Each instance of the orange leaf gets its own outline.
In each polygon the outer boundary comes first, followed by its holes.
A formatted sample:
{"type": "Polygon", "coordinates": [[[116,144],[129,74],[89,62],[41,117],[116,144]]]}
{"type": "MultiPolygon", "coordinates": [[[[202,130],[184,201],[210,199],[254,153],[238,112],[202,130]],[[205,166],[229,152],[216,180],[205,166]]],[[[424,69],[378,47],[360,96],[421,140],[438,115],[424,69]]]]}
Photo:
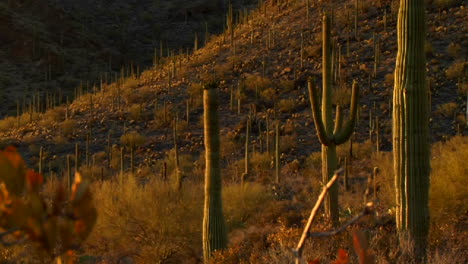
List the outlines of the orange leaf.
{"type": "Polygon", "coordinates": [[[355,230],[353,233],[353,242],[356,253],[358,256],[359,260],[359,264],[365,264],[374,263],[375,257],[372,252],[368,247],[368,242],[363,232],[359,230],[355,230]]]}
{"type": "Polygon", "coordinates": [[[20,155],[17,152],[15,147],[11,146],[8,146],[3,152],[3,153],[13,166],[14,168],[18,168],[23,165],[24,165],[24,162],[20,155]]]}
{"type": "Polygon", "coordinates": [[[27,184],[28,190],[35,192],[38,192],[39,190],[39,189],[43,183],[44,180],[42,175],[33,171],[34,170],[28,170],[27,173],[27,184]]]}
{"type": "Polygon", "coordinates": [[[337,259],[331,264],[348,264],[349,262],[349,257],[348,253],[344,250],[343,249],[339,249],[337,259]]]}
{"type": "Polygon", "coordinates": [[[9,193],[16,195],[20,195],[24,191],[25,177],[25,167],[24,162],[20,156],[13,147],[9,147],[5,150],[0,152],[0,181],[3,181],[9,193]]]}
{"type": "Polygon", "coordinates": [[[315,260],[308,260],[308,264],[320,264],[320,261],[317,259],[313,259],[315,260]]]}

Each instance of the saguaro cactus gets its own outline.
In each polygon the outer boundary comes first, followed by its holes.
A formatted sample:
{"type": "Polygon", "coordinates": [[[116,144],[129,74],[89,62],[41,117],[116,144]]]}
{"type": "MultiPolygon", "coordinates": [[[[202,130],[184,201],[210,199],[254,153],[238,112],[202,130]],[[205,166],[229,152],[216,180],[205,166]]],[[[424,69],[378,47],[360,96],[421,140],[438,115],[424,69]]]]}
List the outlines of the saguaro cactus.
{"type": "MultiPolygon", "coordinates": [[[[330,18],[325,13],[323,20],[322,73],[322,111],[319,110],[318,96],[310,80],[308,84],[311,106],[315,125],[318,137],[322,145],[322,172],[323,182],[328,182],[332,176],[337,167],[337,161],[336,146],[345,143],[352,135],[355,122],[358,98],[358,86],[356,82],[353,82],[352,90],[351,107],[349,120],[343,124],[343,120],[341,107],[338,104],[336,111],[335,125],[333,125],[332,110],[331,60],[330,55],[331,46],[330,43],[330,18]]],[[[339,224],[338,205],[338,188],[335,184],[330,190],[325,202],[326,212],[332,222],[335,226],[339,224]]]]}
{"type": "Polygon", "coordinates": [[[398,51],[396,60],[395,81],[393,96],[393,141],[394,169],[396,193],[396,218],[397,228],[402,236],[408,236],[414,243],[416,256],[420,259],[424,259],[429,225],[428,193],[429,189],[430,163],[428,139],[428,91],[426,85],[426,73],[424,48],[425,38],[425,5],[424,0],[400,0],[397,29],[398,41],[398,51]]]}
{"type": "Polygon", "coordinates": [[[213,251],[225,249],[227,245],[227,237],[222,205],[221,190],[222,186],[220,164],[220,142],[219,131],[218,108],[219,103],[218,98],[217,83],[209,83],[204,86],[203,98],[204,106],[204,114],[205,158],[206,162],[205,177],[205,194],[204,207],[203,230],[203,244],[204,262],[208,263],[210,257],[213,251]]]}

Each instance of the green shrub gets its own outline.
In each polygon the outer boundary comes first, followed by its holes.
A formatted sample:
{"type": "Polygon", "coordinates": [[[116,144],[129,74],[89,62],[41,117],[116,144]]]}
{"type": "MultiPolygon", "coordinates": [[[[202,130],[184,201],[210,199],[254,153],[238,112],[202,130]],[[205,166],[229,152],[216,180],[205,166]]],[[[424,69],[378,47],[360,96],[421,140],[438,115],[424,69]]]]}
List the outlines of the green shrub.
{"type": "Polygon", "coordinates": [[[115,181],[95,182],[93,186],[95,200],[99,217],[95,227],[87,242],[88,252],[111,262],[118,262],[123,253],[136,263],[181,263],[195,252],[201,252],[201,233],[203,194],[202,186],[197,184],[190,184],[180,192],[176,192],[169,183],[157,180],[155,176],[144,185],[140,184],[137,178],[131,175],[118,176],[115,181]]]}
{"type": "Polygon", "coordinates": [[[437,106],[437,108],[435,112],[435,114],[441,115],[448,118],[454,118],[455,116],[456,111],[458,107],[457,103],[453,102],[447,102],[449,103],[442,104],[437,106]]]}
{"type": "Polygon", "coordinates": [[[259,93],[273,86],[273,82],[270,79],[266,78],[262,78],[261,76],[257,75],[250,74],[246,74],[246,78],[245,83],[247,89],[253,91],[255,91],[256,88],[259,93]]]}
{"type": "Polygon", "coordinates": [[[135,131],[131,131],[127,133],[123,135],[122,135],[120,139],[122,144],[123,145],[127,147],[137,147],[141,145],[145,142],[145,137],[137,132],[135,131]]]}
{"type": "Polygon", "coordinates": [[[453,43],[450,43],[447,48],[447,52],[451,57],[456,59],[460,57],[462,50],[462,48],[460,44],[451,42],[453,43]]]}
{"type": "Polygon", "coordinates": [[[445,142],[438,142],[433,145],[432,150],[431,167],[430,206],[431,210],[432,222],[440,224],[445,221],[449,220],[448,216],[460,216],[464,214],[468,211],[468,189],[465,187],[468,186],[468,167],[465,162],[468,160],[468,137],[456,136],[445,142]]]}
{"type": "Polygon", "coordinates": [[[0,131],[7,131],[11,129],[16,126],[17,120],[15,117],[8,117],[0,121],[0,131]]]}
{"type": "Polygon", "coordinates": [[[242,186],[239,184],[230,185],[223,187],[223,208],[227,225],[229,230],[244,226],[247,221],[254,215],[267,206],[267,203],[273,200],[272,196],[265,186],[255,183],[248,182],[242,186]]]}
{"type": "Polygon", "coordinates": [[[336,89],[335,90],[332,95],[332,100],[333,104],[338,104],[342,107],[347,106],[350,104],[351,96],[351,88],[345,85],[341,86],[336,89]]]}
{"type": "Polygon", "coordinates": [[[293,99],[281,99],[278,103],[278,109],[280,112],[287,113],[291,113],[295,109],[297,105],[295,100],[293,99]]]}
{"type": "Polygon", "coordinates": [[[449,79],[455,79],[464,77],[466,64],[465,62],[454,62],[453,64],[449,66],[449,67],[445,72],[446,77],[449,79]]]}
{"type": "Polygon", "coordinates": [[[74,134],[77,127],[77,123],[75,120],[69,119],[64,121],[60,124],[60,128],[61,130],[63,135],[66,137],[72,136],[74,134]]]}

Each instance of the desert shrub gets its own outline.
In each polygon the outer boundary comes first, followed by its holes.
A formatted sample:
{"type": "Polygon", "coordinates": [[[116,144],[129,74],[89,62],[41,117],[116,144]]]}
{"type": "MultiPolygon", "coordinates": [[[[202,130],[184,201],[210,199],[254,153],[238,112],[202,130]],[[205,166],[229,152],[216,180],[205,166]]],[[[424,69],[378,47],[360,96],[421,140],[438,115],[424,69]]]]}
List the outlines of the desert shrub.
{"type": "Polygon", "coordinates": [[[232,56],[227,57],[227,63],[232,67],[234,68],[240,66],[242,64],[242,60],[241,57],[240,57],[236,55],[232,55],[232,56]]]}
{"type": "Polygon", "coordinates": [[[52,141],[55,145],[54,148],[55,150],[60,152],[65,151],[68,147],[69,142],[68,140],[65,136],[61,135],[56,135],[58,136],[53,137],[52,141]]]}
{"type": "Polygon", "coordinates": [[[105,166],[89,166],[83,165],[85,166],[81,166],[79,170],[82,176],[87,179],[94,181],[108,178],[110,175],[110,173],[105,166]]]}
{"type": "Polygon", "coordinates": [[[466,64],[465,62],[454,62],[453,64],[449,66],[449,67],[445,72],[446,77],[449,79],[455,79],[464,77],[466,64]]]}
{"type": "Polygon", "coordinates": [[[272,196],[265,186],[255,183],[248,182],[243,185],[237,184],[225,186],[223,189],[223,203],[225,217],[228,229],[232,230],[233,229],[244,226],[244,225],[252,216],[256,214],[266,206],[266,204],[273,200],[272,196]]]}
{"type": "Polygon", "coordinates": [[[157,108],[154,112],[154,117],[153,128],[155,129],[166,128],[170,127],[170,125],[174,116],[174,111],[172,111],[173,107],[172,104],[167,103],[166,106],[166,118],[164,118],[165,112],[165,110],[163,104],[160,104],[158,110],[157,108]]]}
{"type": "Polygon", "coordinates": [[[228,63],[224,63],[220,64],[216,64],[213,68],[216,77],[222,80],[226,80],[227,79],[231,76],[233,71],[232,67],[233,66],[228,63]]]}
{"type": "Polygon", "coordinates": [[[424,47],[424,51],[426,55],[427,56],[429,56],[433,55],[434,51],[434,49],[432,43],[430,43],[430,42],[426,40],[424,47]]]}
{"type": "Polygon", "coordinates": [[[462,51],[462,48],[460,44],[451,42],[453,43],[450,43],[447,48],[447,52],[451,57],[456,59],[459,58],[462,51]]]}
{"type": "Polygon", "coordinates": [[[120,140],[122,144],[123,145],[128,148],[133,148],[138,147],[144,144],[146,139],[144,136],[135,131],[131,131],[121,136],[120,140]]]}
{"type": "Polygon", "coordinates": [[[332,100],[333,104],[337,104],[343,107],[348,105],[350,104],[351,96],[351,90],[349,86],[343,85],[334,90],[332,96],[332,100]]]}
{"type": "Polygon", "coordinates": [[[321,166],[321,152],[313,152],[306,158],[306,162],[305,163],[306,167],[315,169],[316,170],[320,170],[321,166]]]}
{"type": "Polygon", "coordinates": [[[395,203],[395,190],[393,168],[393,159],[392,152],[380,152],[380,155],[374,155],[372,158],[372,165],[379,168],[377,178],[376,178],[378,189],[377,197],[382,205],[388,208],[394,207],[395,203]]]}
{"type": "MultiPolygon", "coordinates": [[[[184,154],[179,151],[179,169],[182,174],[184,178],[191,179],[198,179],[203,175],[195,175],[192,170],[194,165],[194,157],[189,154],[184,154]]],[[[176,182],[176,173],[175,150],[173,147],[171,150],[167,151],[165,160],[160,160],[156,166],[157,167],[161,167],[165,161],[167,168],[167,176],[172,182],[176,182]]]]}
{"type": "Polygon", "coordinates": [[[279,89],[282,94],[286,94],[295,89],[295,84],[294,80],[285,79],[281,79],[279,85],[279,89]]]}
{"type": "Polygon", "coordinates": [[[287,152],[293,149],[296,149],[297,147],[297,136],[295,135],[283,135],[285,136],[280,136],[280,152],[287,152]]]}
{"type": "Polygon", "coordinates": [[[122,84],[122,89],[125,90],[131,90],[137,88],[138,84],[138,80],[137,78],[129,77],[124,80],[122,84]]]}
{"type": "Polygon", "coordinates": [[[61,107],[56,107],[58,108],[53,108],[48,110],[47,112],[43,114],[41,118],[39,119],[38,124],[41,127],[52,127],[54,123],[63,121],[65,118],[65,108],[61,107]]]}
{"type": "Polygon", "coordinates": [[[54,107],[56,108],[49,109],[43,116],[44,119],[47,119],[51,121],[49,122],[56,122],[63,121],[65,117],[65,108],[63,107],[54,107]]]}
{"type": "Polygon", "coordinates": [[[309,57],[317,58],[321,56],[322,52],[322,48],[320,44],[318,44],[314,45],[306,46],[304,49],[306,56],[309,57]]]}
{"type": "Polygon", "coordinates": [[[5,131],[9,130],[14,127],[16,126],[17,121],[16,117],[8,117],[0,121],[0,131],[5,131]]]}
{"type": "Polygon", "coordinates": [[[263,101],[271,103],[274,102],[278,99],[278,96],[275,89],[273,88],[268,88],[260,92],[260,95],[263,101]]]}
{"type": "Polygon", "coordinates": [[[296,108],[297,104],[295,100],[293,99],[281,99],[278,103],[278,109],[280,112],[287,113],[291,113],[296,108]]]}
{"type": "Polygon", "coordinates": [[[267,78],[263,78],[259,75],[247,74],[246,77],[245,84],[247,89],[253,91],[258,90],[256,91],[261,92],[273,86],[273,84],[271,80],[267,78]]]}
{"type": "Polygon", "coordinates": [[[130,106],[128,110],[131,120],[140,120],[142,117],[143,112],[143,108],[141,104],[134,104],[130,106]]]}
{"type": "Polygon", "coordinates": [[[69,119],[64,121],[60,124],[60,128],[61,130],[63,135],[66,137],[72,136],[74,134],[77,127],[77,123],[75,120],[69,119]]]}
{"type": "Polygon", "coordinates": [[[392,86],[394,82],[394,74],[390,73],[386,74],[385,75],[385,82],[388,86],[392,86]]]}
{"type": "Polygon", "coordinates": [[[447,102],[449,103],[442,104],[437,106],[437,108],[435,112],[435,114],[441,115],[448,118],[452,118],[455,117],[455,114],[458,106],[457,103],[453,102],[447,102]]]}
{"type": "Polygon", "coordinates": [[[103,261],[116,262],[126,256],[137,263],[180,263],[201,251],[201,235],[203,206],[203,190],[201,185],[188,185],[179,192],[175,191],[169,183],[156,180],[157,176],[143,186],[138,181],[133,175],[124,175],[113,181],[95,182],[93,187],[99,217],[95,227],[87,242],[88,253],[101,257],[103,261]]]}
{"type": "Polygon", "coordinates": [[[192,101],[192,108],[196,108],[201,106],[202,104],[203,88],[203,84],[201,83],[192,83],[188,86],[187,91],[192,101]]]}
{"type": "Polygon", "coordinates": [[[459,216],[468,212],[468,189],[465,187],[468,186],[468,166],[465,165],[468,158],[468,137],[456,136],[445,142],[438,142],[433,145],[432,149],[431,168],[430,205],[433,222],[438,224],[449,219],[448,216],[459,216]]]}
{"type": "MultiPolygon", "coordinates": [[[[370,142],[370,140],[367,140],[363,142],[353,142],[353,157],[359,159],[361,159],[370,158],[375,148],[375,143],[370,142]]],[[[343,157],[349,154],[349,147],[350,141],[348,140],[347,142],[341,145],[337,146],[337,155],[343,157]]]]}
{"type": "Polygon", "coordinates": [[[222,145],[220,152],[221,158],[225,159],[231,156],[238,154],[239,150],[239,149],[246,143],[241,141],[239,135],[236,133],[231,131],[220,135],[221,139],[222,145]]]}
{"type": "MultiPolygon", "coordinates": [[[[271,162],[273,161],[273,156],[267,153],[254,152],[256,153],[250,153],[249,174],[245,180],[248,181],[269,182],[273,181],[272,180],[271,162]]],[[[238,160],[233,164],[231,169],[235,171],[237,167],[237,175],[239,179],[235,182],[240,182],[240,175],[244,172],[245,166],[245,159],[243,158],[238,160]]]]}

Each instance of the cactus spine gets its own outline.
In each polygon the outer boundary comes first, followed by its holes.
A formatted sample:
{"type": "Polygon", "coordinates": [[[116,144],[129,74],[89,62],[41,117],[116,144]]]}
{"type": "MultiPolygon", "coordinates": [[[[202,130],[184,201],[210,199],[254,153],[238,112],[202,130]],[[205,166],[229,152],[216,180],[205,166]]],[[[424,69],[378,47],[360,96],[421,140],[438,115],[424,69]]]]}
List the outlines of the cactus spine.
{"type": "MultiPolygon", "coordinates": [[[[358,98],[358,87],[357,82],[353,82],[352,90],[351,107],[349,120],[343,125],[343,121],[341,108],[338,104],[336,111],[335,125],[333,127],[332,108],[331,66],[330,49],[331,51],[330,41],[330,19],[326,13],[323,17],[323,45],[322,49],[323,53],[322,58],[322,82],[323,80],[322,111],[319,110],[318,95],[310,80],[308,86],[313,117],[317,132],[318,137],[322,145],[322,172],[323,182],[328,182],[337,168],[337,161],[336,146],[345,143],[351,136],[353,132],[356,117],[356,113],[358,98]]],[[[338,205],[338,189],[335,184],[330,190],[327,196],[325,205],[327,215],[335,226],[339,224],[338,205]]]]}
{"type": "Polygon", "coordinates": [[[227,237],[222,205],[221,190],[222,186],[220,164],[220,142],[219,131],[218,108],[219,103],[218,98],[217,84],[213,83],[209,83],[204,86],[203,96],[204,108],[204,133],[206,166],[205,173],[205,192],[204,207],[203,230],[203,246],[204,262],[208,263],[212,252],[223,249],[227,247],[227,237]]]}
{"type": "Polygon", "coordinates": [[[428,91],[426,85],[426,73],[424,48],[425,38],[425,5],[424,0],[400,0],[397,29],[398,43],[398,51],[396,60],[395,81],[393,96],[393,143],[394,169],[396,193],[396,224],[401,236],[408,236],[414,243],[416,256],[424,262],[429,223],[428,193],[429,189],[430,163],[428,139],[428,126],[429,122],[428,105],[428,91]]]}

